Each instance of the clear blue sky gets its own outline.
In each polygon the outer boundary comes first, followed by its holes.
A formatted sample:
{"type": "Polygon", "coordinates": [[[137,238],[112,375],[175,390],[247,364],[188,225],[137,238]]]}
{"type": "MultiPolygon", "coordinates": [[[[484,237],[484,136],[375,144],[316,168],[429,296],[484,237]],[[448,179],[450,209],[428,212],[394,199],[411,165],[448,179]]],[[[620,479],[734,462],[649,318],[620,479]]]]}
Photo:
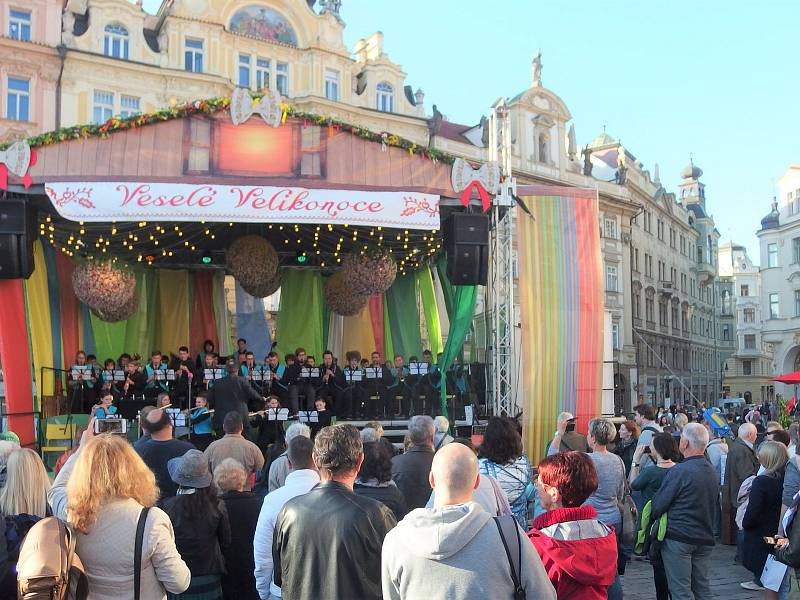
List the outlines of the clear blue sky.
{"type": "MultiPolygon", "coordinates": [[[[408,83],[425,91],[427,108],[435,103],[450,120],[475,124],[497,97],[514,95],[530,86],[530,61],[537,48],[543,51],[543,84],[562,98],[572,112],[579,144],[589,142],[604,127],[651,170],[656,161],[666,188],[674,192],[691,152],[704,173],[709,207],[724,241],[730,238],[747,245],[754,260],[758,261],[756,232],[774,194],[774,182],[791,162],[798,162],[800,80],[797,76],[799,4],[796,0],[727,0],[605,1],[477,0],[342,0],[348,46],[377,30],[384,32],[386,52],[408,73],[408,83]]],[[[161,0],[144,0],[145,7],[153,12],[161,0]]]]}

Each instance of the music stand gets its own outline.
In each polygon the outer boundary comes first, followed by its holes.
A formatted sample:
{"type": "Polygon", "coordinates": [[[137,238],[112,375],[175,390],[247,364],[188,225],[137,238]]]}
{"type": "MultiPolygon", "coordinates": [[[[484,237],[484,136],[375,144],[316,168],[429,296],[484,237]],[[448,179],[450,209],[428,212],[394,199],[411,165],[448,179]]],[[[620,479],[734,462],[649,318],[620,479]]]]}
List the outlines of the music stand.
{"type": "Polygon", "coordinates": [[[269,408],[267,411],[267,417],[268,421],[287,421],[289,417],[289,408],[269,408]]]}
{"type": "Polygon", "coordinates": [[[423,376],[428,374],[429,370],[429,365],[426,363],[409,363],[409,374],[415,376],[423,376]]]}
{"type": "Polygon", "coordinates": [[[351,370],[344,373],[346,381],[351,384],[357,382],[361,382],[363,378],[362,370],[351,370]]]}
{"type": "Polygon", "coordinates": [[[314,411],[298,411],[298,417],[299,421],[303,423],[319,423],[319,418],[318,413],[315,409],[314,411]]]}
{"type": "Polygon", "coordinates": [[[382,378],[382,369],[379,367],[368,367],[365,369],[366,375],[366,380],[374,380],[382,378]]]}

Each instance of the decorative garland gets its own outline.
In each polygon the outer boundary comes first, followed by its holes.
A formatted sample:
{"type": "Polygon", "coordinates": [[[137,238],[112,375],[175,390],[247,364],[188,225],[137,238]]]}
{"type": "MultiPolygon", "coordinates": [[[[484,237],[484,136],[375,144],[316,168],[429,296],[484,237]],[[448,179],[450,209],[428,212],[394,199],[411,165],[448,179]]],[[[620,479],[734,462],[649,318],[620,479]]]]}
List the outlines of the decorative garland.
{"type": "MultiPolygon", "coordinates": [[[[105,138],[115,132],[129,130],[159,122],[188,117],[197,114],[213,114],[229,108],[231,100],[226,97],[218,97],[179,104],[153,113],[140,114],[125,118],[112,117],[103,124],[89,124],[67,127],[33,136],[27,140],[31,148],[46,146],[70,140],[87,139],[93,137],[105,138]]],[[[365,128],[345,122],[335,118],[302,111],[284,102],[281,106],[283,112],[282,123],[289,117],[303,120],[305,125],[312,124],[321,127],[328,127],[331,132],[344,131],[363,139],[386,146],[395,147],[407,150],[409,154],[452,165],[456,159],[454,155],[435,149],[421,146],[410,140],[387,132],[377,133],[365,128]]],[[[260,102],[262,95],[250,94],[254,102],[260,102]]],[[[10,147],[12,142],[0,144],[0,150],[10,147]]]]}

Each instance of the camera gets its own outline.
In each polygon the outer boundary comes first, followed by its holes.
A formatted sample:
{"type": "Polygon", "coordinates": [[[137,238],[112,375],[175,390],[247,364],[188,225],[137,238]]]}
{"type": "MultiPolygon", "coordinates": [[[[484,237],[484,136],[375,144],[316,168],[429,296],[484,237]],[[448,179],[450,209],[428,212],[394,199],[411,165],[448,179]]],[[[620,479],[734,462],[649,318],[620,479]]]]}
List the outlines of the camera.
{"type": "Polygon", "coordinates": [[[576,423],[573,421],[566,424],[565,432],[571,432],[575,431],[576,427],[576,423]]]}
{"type": "Polygon", "coordinates": [[[645,446],[643,450],[643,454],[650,454],[651,452],[651,450],[649,446],[645,446]]]}
{"type": "Polygon", "coordinates": [[[128,420],[121,418],[103,418],[101,419],[96,419],[94,423],[94,434],[112,433],[111,434],[127,436],[128,430],[128,420]]]}

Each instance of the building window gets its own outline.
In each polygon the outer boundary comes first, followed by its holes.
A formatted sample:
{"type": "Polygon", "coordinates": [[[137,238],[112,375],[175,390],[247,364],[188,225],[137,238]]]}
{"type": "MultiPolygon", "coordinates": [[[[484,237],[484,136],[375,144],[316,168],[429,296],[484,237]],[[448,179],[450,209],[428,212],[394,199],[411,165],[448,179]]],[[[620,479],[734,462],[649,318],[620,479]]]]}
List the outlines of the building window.
{"type": "Polygon", "coordinates": [[[635,272],[639,272],[639,250],[637,247],[634,251],[633,269],[635,272]]]}
{"type": "Polygon", "coordinates": [[[7,95],[6,118],[10,120],[24,121],[26,122],[30,120],[30,81],[26,79],[15,78],[9,77],[7,81],[8,88],[7,95]]]}
{"type": "Polygon", "coordinates": [[[744,284],[740,286],[740,296],[743,297],[748,297],[749,295],[749,285],[744,284]]]}
{"type": "Polygon", "coordinates": [[[276,65],[276,88],[282,96],[289,96],[289,67],[288,63],[282,62],[278,62],[276,65]]]}
{"type": "Polygon", "coordinates": [[[95,91],[94,94],[93,117],[93,122],[96,124],[101,124],[106,122],[113,116],[114,108],[114,95],[112,92],[100,91],[95,91]]]}
{"type": "Polygon", "coordinates": [[[646,320],[651,323],[655,322],[654,321],[654,300],[651,298],[646,298],[645,302],[646,310],[646,320]]]}
{"type": "Polygon", "coordinates": [[[393,88],[389,83],[384,82],[377,84],[377,110],[384,112],[393,112],[393,88]]]}
{"type": "Polygon", "coordinates": [[[122,95],[120,105],[121,108],[120,113],[120,117],[125,118],[141,113],[140,104],[140,98],[126,95],[122,95]]]}
{"type": "Polygon", "coordinates": [[[677,331],[679,327],[679,312],[677,306],[673,306],[671,309],[671,316],[672,328],[677,331]]]}
{"type": "Polygon", "coordinates": [[[641,319],[641,297],[640,293],[636,292],[633,295],[633,314],[636,319],[641,319]]]}
{"type": "Polygon", "coordinates": [[[726,324],[722,326],[722,340],[725,341],[730,341],[730,325],[726,324]]]}
{"type": "Polygon", "coordinates": [[[203,49],[203,41],[194,39],[185,39],[185,70],[190,72],[201,73],[203,72],[203,61],[204,56],[203,49]]]}
{"type": "Polygon", "coordinates": [[[744,345],[745,349],[753,350],[756,349],[756,336],[753,334],[744,334],[744,345]]]}
{"type": "Polygon", "coordinates": [[[722,315],[731,315],[732,306],[731,301],[731,296],[729,290],[723,290],[722,295],[722,315]]]}
{"type": "Polygon", "coordinates": [[[617,266],[607,265],[606,270],[606,291],[618,292],[618,270],[617,266]]]}
{"type": "Polygon", "coordinates": [[[24,41],[30,41],[31,37],[31,12],[15,9],[9,9],[9,37],[12,39],[24,41]]]}
{"type": "Polygon", "coordinates": [[[104,54],[107,56],[127,60],[129,57],[129,42],[128,31],[123,25],[109,25],[105,27],[104,46],[104,54]]]}
{"type": "Polygon", "coordinates": [[[662,261],[658,261],[658,277],[659,281],[666,281],[666,265],[662,261]]]}
{"type": "Polygon", "coordinates": [[[672,228],[670,228],[669,233],[670,242],[670,246],[672,249],[676,249],[676,231],[672,228]]]}
{"type": "Polygon", "coordinates": [[[612,323],[612,345],[613,349],[617,350],[620,348],[619,331],[619,325],[616,323],[612,323]]]}
{"type": "Polygon", "coordinates": [[[270,89],[271,69],[271,62],[269,59],[261,58],[257,58],[256,63],[255,75],[256,77],[256,88],[259,90],[270,89]]]}
{"type": "Polygon", "coordinates": [[[687,292],[686,291],[686,287],[687,277],[685,273],[681,273],[680,277],[681,281],[681,287],[680,291],[683,293],[687,292]]]}
{"type": "Polygon", "coordinates": [[[604,221],[604,237],[612,239],[617,239],[617,223],[615,219],[611,218],[605,218],[604,221]]]}
{"type": "Polygon", "coordinates": [[[325,74],[325,97],[332,101],[339,101],[339,75],[338,71],[326,69],[325,74]]]}
{"type": "Polygon", "coordinates": [[[768,244],[767,250],[768,256],[768,268],[773,268],[778,266],[778,249],[776,243],[768,244]]]}
{"type": "Polygon", "coordinates": [[[743,360],[742,363],[742,374],[745,375],[752,375],[752,361],[748,360],[743,360]]]}
{"type": "Polygon", "coordinates": [[[769,296],[769,301],[770,319],[777,319],[780,317],[779,304],[779,293],[770,293],[769,296]]]}
{"type": "Polygon", "coordinates": [[[661,219],[657,219],[657,234],[658,238],[660,241],[664,241],[664,223],[661,219]]]}
{"type": "Polygon", "coordinates": [[[800,238],[794,238],[792,241],[792,252],[793,258],[792,262],[795,264],[800,264],[800,238]]]}
{"type": "Polygon", "coordinates": [[[800,290],[794,290],[794,302],[795,314],[794,312],[795,317],[800,317],[800,290]]]}
{"type": "Polygon", "coordinates": [[[755,308],[744,308],[743,313],[744,323],[755,323],[755,308]]]}
{"type": "Polygon", "coordinates": [[[239,54],[238,65],[238,86],[246,88],[250,88],[250,71],[251,59],[249,55],[243,54],[239,54]]]}

